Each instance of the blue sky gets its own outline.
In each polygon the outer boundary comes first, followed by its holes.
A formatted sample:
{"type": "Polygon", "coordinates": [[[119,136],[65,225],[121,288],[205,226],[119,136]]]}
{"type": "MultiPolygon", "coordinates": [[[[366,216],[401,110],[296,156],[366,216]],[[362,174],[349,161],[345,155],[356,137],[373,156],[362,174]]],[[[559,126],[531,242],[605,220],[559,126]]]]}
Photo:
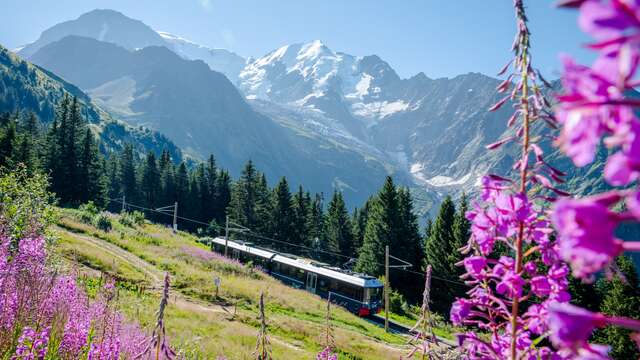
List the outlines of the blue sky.
{"type": "MultiPolygon", "coordinates": [[[[510,0],[245,0],[3,0],[0,15],[0,44],[12,48],[35,40],[42,30],[62,21],[76,18],[82,13],[98,8],[109,8],[122,12],[127,16],[141,20],[155,29],[177,34],[204,45],[226,48],[244,56],[260,56],[285,44],[321,39],[331,49],[357,55],[377,54],[392,65],[401,76],[407,77],[422,71],[430,77],[449,77],[468,72],[495,73],[510,57],[509,51],[515,28],[510,0]]],[[[576,27],[576,14],[572,11],[555,9],[552,0],[527,0],[532,36],[534,62],[547,76],[556,77],[559,73],[558,53],[563,52],[574,55],[584,62],[591,61],[591,56],[581,46],[589,40],[576,27]]]]}

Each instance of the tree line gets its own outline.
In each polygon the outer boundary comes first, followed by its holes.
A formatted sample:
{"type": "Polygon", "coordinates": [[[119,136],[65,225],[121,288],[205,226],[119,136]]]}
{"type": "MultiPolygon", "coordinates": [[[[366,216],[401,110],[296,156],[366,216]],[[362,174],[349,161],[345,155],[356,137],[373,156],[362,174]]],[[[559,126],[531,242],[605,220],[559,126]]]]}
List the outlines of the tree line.
{"type": "MultiPolygon", "coordinates": [[[[151,209],[178,204],[178,216],[196,221],[178,220],[181,229],[211,236],[223,234],[227,214],[233,222],[251,229],[251,233],[231,234],[281,251],[306,256],[334,265],[375,276],[383,276],[385,246],[389,246],[391,254],[411,263],[410,271],[420,272],[428,262],[439,277],[454,280],[460,272],[456,249],[466,242],[469,225],[463,215],[466,208],[466,197],[457,212],[450,197],[444,200],[438,216],[421,231],[411,195],[407,187],[397,186],[389,176],[381,189],[362,206],[348,211],[341,191],[334,191],[327,200],[323,193],[312,193],[300,186],[292,190],[284,176],[273,187],[252,161],[248,161],[237,179],[232,179],[228,171],[219,167],[213,155],[203,162],[189,165],[184,161],[177,163],[166,149],[158,154],[152,152],[142,155],[129,144],[123,144],[121,151],[110,153],[101,150],[95,129],[86,122],[76,99],[65,96],[57,106],[54,119],[47,127],[33,114],[10,113],[0,114],[0,166],[11,167],[21,163],[31,172],[39,171],[49,175],[51,191],[55,193],[61,206],[75,207],[89,201],[116,213],[122,209],[121,198],[130,205],[151,209]]],[[[410,299],[419,299],[421,276],[406,271],[392,270],[390,276],[391,285],[410,299]]],[[[147,210],[146,216],[156,222],[171,223],[173,217],[147,210]]],[[[449,294],[443,300],[449,304],[454,293],[444,281],[441,294],[449,294]]]]}

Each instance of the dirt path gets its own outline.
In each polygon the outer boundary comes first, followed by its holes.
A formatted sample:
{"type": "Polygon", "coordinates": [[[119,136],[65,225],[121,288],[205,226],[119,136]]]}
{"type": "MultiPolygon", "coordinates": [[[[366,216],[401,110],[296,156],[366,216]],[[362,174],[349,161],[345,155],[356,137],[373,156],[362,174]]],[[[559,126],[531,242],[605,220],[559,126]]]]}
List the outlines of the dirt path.
{"type": "MultiPolygon", "coordinates": [[[[152,288],[160,290],[163,286],[164,272],[158,269],[153,265],[133,254],[112,243],[86,235],[69,231],[60,227],[56,227],[57,231],[66,233],[67,235],[91,244],[117,259],[129,264],[143,273],[150,280],[152,288]]],[[[171,298],[179,308],[204,312],[229,313],[222,306],[210,304],[188,297],[178,292],[173,292],[171,298]]]]}

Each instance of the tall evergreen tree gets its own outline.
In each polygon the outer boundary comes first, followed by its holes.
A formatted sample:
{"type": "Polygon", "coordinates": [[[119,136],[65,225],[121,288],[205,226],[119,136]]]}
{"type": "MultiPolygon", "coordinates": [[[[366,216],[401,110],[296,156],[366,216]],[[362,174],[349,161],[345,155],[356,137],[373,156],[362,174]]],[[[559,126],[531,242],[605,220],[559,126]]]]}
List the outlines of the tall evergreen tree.
{"type": "Polygon", "coordinates": [[[151,150],[147,155],[142,170],[142,174],[140,186],[140,191],[145,208],[146,207],[154,209],[162,205],[163,206],[170,204],[160,204],[161,177],[155,155],[151,150]]]}
{"type": "MultiPolygon", "coordinates": [[[[397,256],[409,262],[413,265],[413,269],[420,269],[423,258],[421,239],[417,217],[414,212],[413,201],[410,193],[407,188],[399,188],[398,193],[399,221],[398,236],[393,239],[390,247],[397,256]]],[[[412,285],[416,275],[405,272],[395,271],[390,274],[390,280],[393,285],[412,300],[416,300],[420,297],[422,289],[412,285]]]]}
{"type": "Polygon", "coordinates": [[[383,275],[383,266],[384,262],[385,246],[391,245],[394,240],[398,235],[397,231],[398,227],[398,201],[396,188],[391,177],[387,177],[382,189],[379,193],[369,209],[363,242],[356,265],[356,271],[363,272],[375,276],[383,275]]]}
{"type": "Polygon", "coordinates": [[[250,159],[245,166],[238,181],[234,184],[231,196],[231,200],[228,212],[233,221],[251,229],[256,229],[256,188],[259,179],[257,171],[252,161],[250,159]]]}
{"type": "Polygon", "coordinates": [[[305,193],[301,185],[293,197],[293,214],[292,225],[293,235],[292,242],[305,246],[309,245],[309,228],[308,219],[311,206],[311,201],[309,193],[305,193]]]}
{"type": "Polygon", "coordinates": [[[12,156],[13,163],[21,163],[25,165],[30,173],[34,172],[36,169],[40,168],[40,163],[39,159],[40,155],[39,130],[39,122],[36,116],[33,112],[30,112],[21,125],[16,147],[14,154],[12,156]]]}
{"type": "Polygon", "coordinates": [[[61,168],[61,156],[60,158],[63,137],[62,134],[62,124],[65,123],[68,116],[70,101],[69,97],[66,94],[57,106],[52,124],[49,129],[45,138],[45,149],[44,170],[50,175],[51,181],[51,190],[55,193],[59,193],[61,186],[62,177],[61,168]]]}
{"type": "Polygon", "coordinates": [[[448,257],[452,250],[452,244],[454,243],[453,224],[456,212],[454,204],[450,196],[447,196],[442,203],[438,215],[433,224],[431,233],[425,244],[425,252],[426,262],[432,266],[433,272],[439,276],[450,276],[450,269],[448,261],[448,257]]]}
{"type": "Polygon", "coordinates": [[[15,151],[17,132],[16,125],[16,121],[12,118],[10,118],[7,124],[4,128],[0,133],[0,166],[5,166],[9,165],[9,163],[15,151]]]}
{"type": "Polygon", "coordinates": [[[371,206],[372,198],[369,198],[365,203],[363,207],[359,208],[355,208],[353,213],[352,222],[353,230],[352,228],[353,240],[353,247],[355,250],[355,256],[357,257],[359,253],[361,247],[363,243],[367,219],[370,206],[371,206]]]}
{"type": "MultiPolygon", "coordinates": [[[[119,165],[118,161],[118,157],[114,154],[110,154],[105,163],[105,171],[107,179],[107,187],[108,189],[107,194],[108,198],[113,199],[118,199],[122,197],[121,189],[119,165]]],[[[115,212],[119,212],[121,208],[121,204],[114,202],[110,202],[108,208],[111,211],[115,212]]]]}
{"type": "Polygon", "coordinates": [[[322,193],[316,193],[310,208],[309,217],[307,222],[309,231],[309,238],[310,244],[308,244],[313,250],[312,256],[319,259],[323,253],[320,251],[331,251],[327,245],[328,245],[325,239],[325,225],[324,202],[322,193]]]}
{"type": "Polygon", "coordinates": [[[82,143],[78,165],[77,164],[78,180],[76,181],[78,194],[76,200],[80,203],[84,203],[91,200],[100,206],[106,205],[107,188],[107,184],[104,171],[102,158],[99,152],[98,146],[94,139],[94,137],[89,128],[86,128],[82,143]]]}
{"type": "Polygon", "coordinates": [[[218,168],[214,156],[211,154],[207,161],[205,173],[206,180],[203,184],[201,181],[201,186],[206,186],[206,189],[202,189],[203,195],[203,202],[202,206],[204,214],[203,218],[206,220],[218,218],[217,211],[217,203],[218,199],[216,197],[217,192],[216,185],[217,187],[218,168]]]}
{"type": "Polygon", "coordinates": [[[175,199],[174,201],[178,202],[178,214],[185,213],[184,210],[189,202],[190,188],[190,183],[189,174],[185,163],[181,162],[179,166],[175,175],[175,199]]]}
{"type": "MultiPolygon", "coordinates": [[[[438,214],[431,228],[430,235],[426,240],[425,245],[425,254],[426,264],[432,265],[434,275],[439,277],[453,280],[457,280],[457,275],[451,272],[448,260],[449,255],[453,250],[454,237],[453,232],[453,224],[456,212],[454,204],[450,196],[447,196],[442,203],[438,214]]],[[[434,281],[432,285],[434,297],[434,309],[441,313],[448,313],[450,306],[459,290],[457,288],[452,288],[451,284],[445,283],[441,281],[434,281]]]]}
{"type": "Polygon", "coordinates": [[[270,237],[274,236],[274,225],[272,220],[274,209],[274,204],[272,195],[267,182],[266,175],[262,172],[257,174],[258,179],[255,188],[255,201],[254,205],[255,221],[254,230],[263,236],[270,237]]]}
{"type": "MultiPolygon", "coordinates": [[[[294,237],[293,226],[293,218],[294,214],[293,210],[291,194],[289,188],[288,183],[285,177],[282,177],[276,186],[273,191],[273,211],[271,216],[273,227],[273,237],[277,240],[288,242],[292,242],[294,237]]],[[[288,246],[285,247],[286,251],[299,253],[300,247],[288,246]]]]}
{"type": "Polygon", "coordinates": [[[219,224],[223,224],[225,219],[226,214],[226,210],[229,206],[231,199],[231,180],[228,171],[222,170],[217,178],[216,193],[215,197],[216,199],[217,209],[215,215],[216,222],[219,224]]]}
{"type": "Polygon", "coordinates": [[[463,259],[463,255],[458,250],[466,245],[470,236],[470,229],[471,225],[470,221],[465,217],[468,210],[468,203],[466,194],[464,192],[461,197],[460,202],[455,215],[453,225],[453,235],[452,250],[450,253],[448,260],[450,271],[455,274],[460,275],[464,272],[462,268],[456,265],[458,263],[463,259]]]}
{"type": "Polygon", "coordinates": [[[60,148],[60,184],[58,196],[63,204],[78,204],[83,197],[77,184],[83,181],[79,169],[79,160],[85,127],[84,119],[81,117],[80,106],[77,97],[74,97],[70,104],[67,117],[62,119],[60,130],[58,133],[60,148]]]}
{"type": "MultiPolygon", "coordinates": [[[[340,253],[346,256],[354,257],[353,238],[351,221],[348,213],[345,204],[342,194],[338,191],[334,191],[333,196],[329,204],[326,219],[326,238],[329,243],[336,245],[340,253]]],[[[334,259],[339,262],[343,259],[334,259]]]]}
{"type": "Polygon", "coordinates": [[[125,197],[125,202],[136,203],[138,199],[138,190],[136,174],[136,166],[132,144],[126,143],[123,148],[120,157],[120,164],[119,168],[120,172],[120,184],[122,189],[122,193],[125,197]]]}

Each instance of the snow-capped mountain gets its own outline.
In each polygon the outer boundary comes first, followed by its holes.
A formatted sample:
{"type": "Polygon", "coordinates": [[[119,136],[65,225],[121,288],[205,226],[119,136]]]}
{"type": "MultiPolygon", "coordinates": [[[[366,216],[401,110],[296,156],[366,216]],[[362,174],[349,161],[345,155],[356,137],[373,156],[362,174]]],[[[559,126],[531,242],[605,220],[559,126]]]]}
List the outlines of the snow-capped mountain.
{"type": "Polygon", "coordinates": [[[241,71],[245,66],[246,60],[241,56],[228,50],[208,47],[198,44],[174,34],[158,30],[158,34],[172,47],[170,48],[184,58],[192,60],[201,60],[208,64],[211,69],[223,73],[230,81],[235,82],[241,71]]]}
{"type": "Polygon", "coordinates": [[[468,74],[449,79],[431,79],[422,73],[403,80],[389,64],[376,55],[356,56],[333,51],[319,40],[307,43],[283,46],[248,64],[240,74],[239,83],[240,88],[257,109],[276,118],[278,113],[268,109],[269,101],[299,114],[296,118],[310,128],[322,122],[322,134],[352,146],[355,138],[378,157],[382,156],[395,165],[397,171],[404,172],[411,177],[416,185],[440,192],[446,189],[467,189],[473,186],[479,176],[500,163],[497,157],[482,163],[472,161],[484,153],[484,145],[496,140],[504,132],[504,127],[497,127],[491,124],[500,124],[499,118],[506,116],[503,112],[489,113],[485,110],[496,100],[495,87],[500,81],[480,74],[468,74]]]}
{"type": "Polygon", "coordinates": [[[365,125],[370,125],[395,113],[413,110],[411,106],[394,92],[401,80],[391,66],[376,56],[358,57],[344,53],[333,51],[318,40],[303,44],[286,45],[248,64],[240,74],[239,86],[249,99],[257,98],[294,106],[317,110],[342,119],[353,116],[363,121],[365,125]]]}

